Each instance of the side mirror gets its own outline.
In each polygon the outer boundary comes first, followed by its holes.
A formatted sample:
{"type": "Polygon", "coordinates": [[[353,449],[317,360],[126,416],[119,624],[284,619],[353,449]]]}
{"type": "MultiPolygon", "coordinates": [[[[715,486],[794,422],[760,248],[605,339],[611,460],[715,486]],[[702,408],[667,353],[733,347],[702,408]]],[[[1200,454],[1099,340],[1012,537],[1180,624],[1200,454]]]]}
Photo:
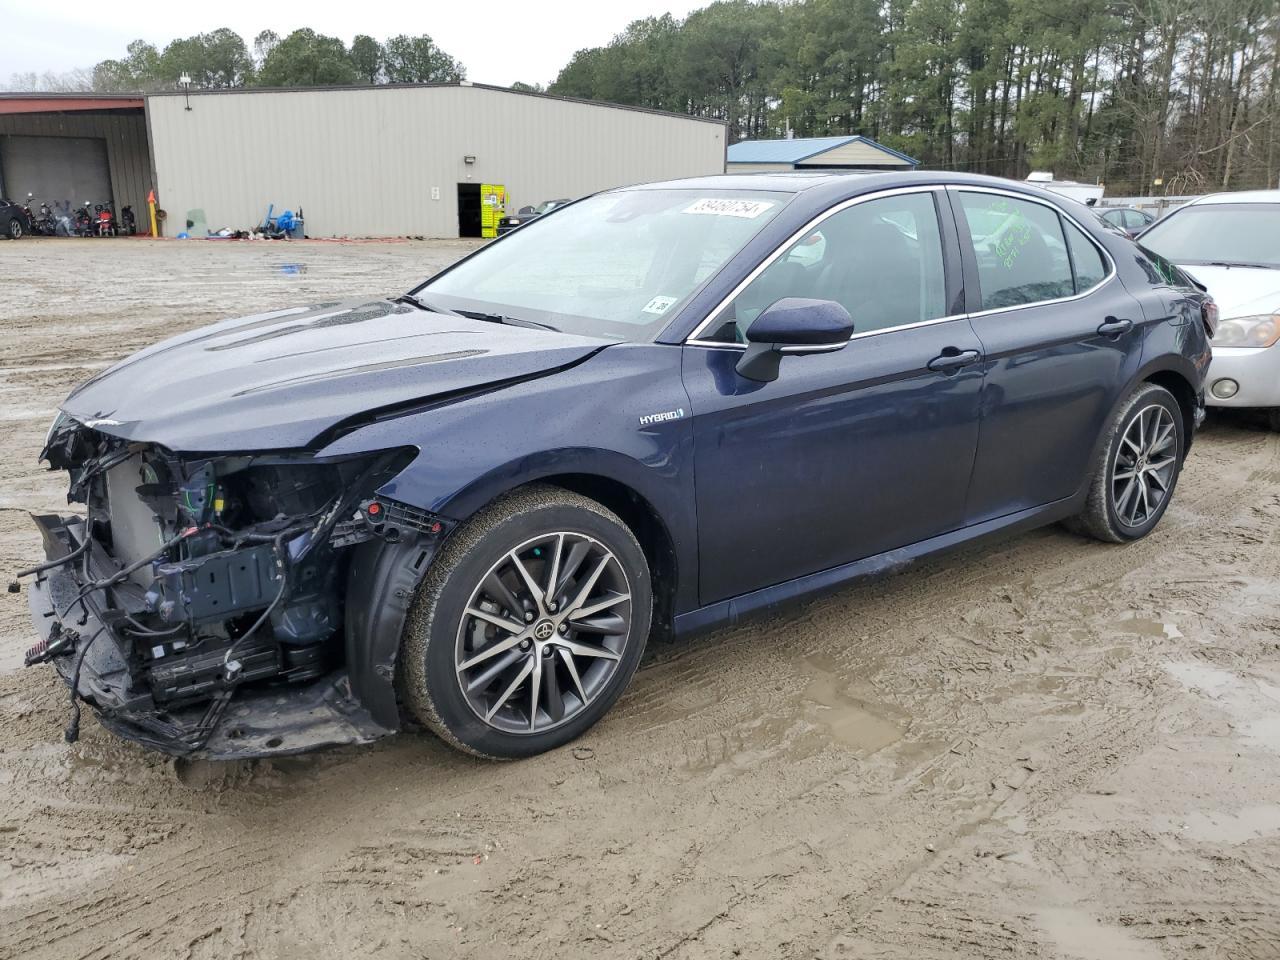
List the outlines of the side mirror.
{"type": "Polygon", "coordinates": [[[782,298],[766,308],[752,323],[746,333],[748,343],[747,350],[736,366],[737,372],[745,378],[763,383],[777,380],[782,353],[807,353],[828,352],[843,349],[854,332],[854,324],[847,310],[835,301],[798,298],[782,298]]]}

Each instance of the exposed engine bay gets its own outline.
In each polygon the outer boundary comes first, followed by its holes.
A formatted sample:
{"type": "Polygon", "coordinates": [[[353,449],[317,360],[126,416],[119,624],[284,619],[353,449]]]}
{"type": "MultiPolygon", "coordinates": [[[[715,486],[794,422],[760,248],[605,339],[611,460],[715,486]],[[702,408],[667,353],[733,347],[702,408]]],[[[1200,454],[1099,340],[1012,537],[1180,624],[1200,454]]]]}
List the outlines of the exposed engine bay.
{"type": "Polygon", "coordinates": [[[73,717],[67,739],[78,735],[77,696],[94,706],[104,724],[151,746],[176,754],[237,757],[304,750],[326,743],[364,742],[395,729],[384,704],[376,721],[350,683],[349,651],[368,640],[357,632],[379,623],[375,593],[351,584],[353,564],[372,567],[383,550],[417,551],[415,563],[420,571],[447,527],[442,519],[375,493],[413,457],[413,450],[395,450],[351,458],[324,461],[308,454],[178,455],[157,446],[125,441],[61,415],[52,428],[41,459],[70,474],[69,502],[84,504],[83,517],[37,516],[49,561],[19,574],[34,576],[29,602],[48,629],[27,655],[28,665],[52,660],[72,690],[73,717]],[[349,601],[366,608],[348,619],[349,601]]]}

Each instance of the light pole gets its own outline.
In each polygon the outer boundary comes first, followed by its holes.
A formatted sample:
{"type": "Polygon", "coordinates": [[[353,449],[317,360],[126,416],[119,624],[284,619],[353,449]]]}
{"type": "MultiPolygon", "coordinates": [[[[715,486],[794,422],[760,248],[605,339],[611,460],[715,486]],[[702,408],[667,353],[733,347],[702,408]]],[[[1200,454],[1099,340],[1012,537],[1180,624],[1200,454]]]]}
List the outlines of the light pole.
{"type": "Polygon", "coordinates": [[[185,111],[192,111],[189,99],[189,91],[191,84],[191,78],[188,73],[184,72],[180,76],[178,80],[179,85],[184,89],[185,101],[185,111]]]}

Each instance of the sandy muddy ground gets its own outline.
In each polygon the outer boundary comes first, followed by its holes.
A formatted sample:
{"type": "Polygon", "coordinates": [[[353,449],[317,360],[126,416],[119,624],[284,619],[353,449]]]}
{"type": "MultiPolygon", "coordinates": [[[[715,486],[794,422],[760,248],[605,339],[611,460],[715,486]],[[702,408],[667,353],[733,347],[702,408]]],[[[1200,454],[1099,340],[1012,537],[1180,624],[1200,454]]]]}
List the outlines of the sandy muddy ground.
{"type": "MultiPolygon", "coordinates": [[[[66,695],[49,667],[22,672],[19,657],[31,640],[23,598],[0,593],[0,956],[75,958],[267,957],[590,958],[1259,958],[1280,956],[1280,440],[1241,419],[1213,420],[1199,438],[1168,516],[1149,540],[1124,548],[1101,546],[1055,528],[934,562],[882,583],[853,587],[777,619],[654,650],[620,705],[578,745],[524,763],[497,765],[466,759],[426,736],[406,736],[368,748],[222,771],[197,768],[179,779],[172,762],[116,740],[88,718],[79,744],[62,743],[66,695]]],[[[38,241],[0,244],[0,566],[10,569],[39,557],[26,511],[58,509],[65,485],[34,462],[56,403],[72,385],[112,359],[184,326],[297,301],[398,290],[469,248],[464,243],[264,245],[127,241],[38,241]]]]}

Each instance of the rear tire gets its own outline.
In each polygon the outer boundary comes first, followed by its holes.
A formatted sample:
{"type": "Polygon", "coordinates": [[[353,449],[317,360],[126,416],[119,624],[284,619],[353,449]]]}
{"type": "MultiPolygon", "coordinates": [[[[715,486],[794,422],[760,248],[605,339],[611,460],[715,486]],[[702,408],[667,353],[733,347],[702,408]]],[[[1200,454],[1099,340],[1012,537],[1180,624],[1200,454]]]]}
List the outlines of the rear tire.
{"type": "Polygon", "coordinates": [[[1106,542],[1123,543],[1141,539],[1152,531],[1170,504],[1185,456],[1186,442],[1182,412],[1171,392],[1156,384],[1142,383],[1123,402],[1108,424],[1105,441],[1094,463],[1085,508],[1066,525],[1074,531],[1106,542]]]}
{"type": "Polygon", "coordinates": [[[4,233],[8,239],[16,240],[22,238],[25,232],[22,222],[18,218],[14,217],[9,220],[4,233]]]}
{"type": "Polygon", "coordinates": [[[453,747],[481,757],[510,759],[535,755],[574,740],[599,720],[620,696],[638,667],[649,632],[653,606],[649,571],[643,551],[630,530],[612,512],[586,497],[552,486],[537,483],[500,498],[451,535],[429,569],[410,610],[401,648],[400,676],[403,699],[414,716],[453,747]]]}

